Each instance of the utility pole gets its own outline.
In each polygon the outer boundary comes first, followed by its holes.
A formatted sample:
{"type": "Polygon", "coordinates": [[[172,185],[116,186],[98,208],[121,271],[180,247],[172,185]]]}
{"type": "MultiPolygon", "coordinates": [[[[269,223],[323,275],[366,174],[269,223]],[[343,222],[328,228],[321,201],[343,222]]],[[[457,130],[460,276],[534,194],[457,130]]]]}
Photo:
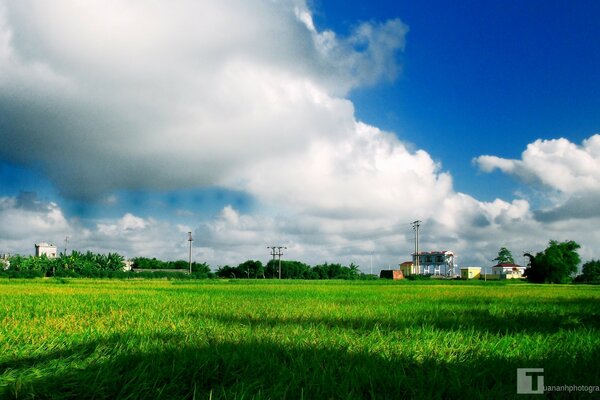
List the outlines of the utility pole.
{"type": "Polygon", "coordinates": [[[189,270],[190,276],[192,273],[192,243],[193,239],[192,236],[192,232],[188,232],[189,251],[189,270]]]}
{"type": "Polygon", "coordinates": [[[273,267],[275,267],[275,257],[278,257],[278,271],[279,279],[281,279],[281,257],[284,253],[283,254],[282,249],[287,249],[287,247],[283,246],[267,246],[268,249],[271,249],[271,254],[273,258],[273,267]]]}
{"type": "Polygon", "coordinates": [[[69,236],[65,236],[64,243],[65,243],[64,252],[65,258],[67,255],[67,246],[69,238],[69,236]]]}
{"type": "Polygon", "coordinates": [[[420,274],[419,257],[419,228],[422,221],[418,220],[417,220],[412,223],[413,228],[415,232],[415,265],[417,273],[418,274],[420,274]]]}
{"type": "MultiPolygon", "coordinates": [[[[272,256],[272,263],[274,269],[275,267],[275,258],[277,254],[275,250],[278,247],[274,246],[267,246],[267,249],[270,249],[271,251],[270,255],[272,256]]],[[[275,276],[273,272],[273,274],[273,279],[275,276]]]]}
{"type": "Polygon", "coordinates": [[[287,249],[287,247],[281,246],[279,246],[278,249],[278,255],[277,253],[279,260],[279,279],[281,279],[281,257],[283,254],[282,249],[287,249]]]}

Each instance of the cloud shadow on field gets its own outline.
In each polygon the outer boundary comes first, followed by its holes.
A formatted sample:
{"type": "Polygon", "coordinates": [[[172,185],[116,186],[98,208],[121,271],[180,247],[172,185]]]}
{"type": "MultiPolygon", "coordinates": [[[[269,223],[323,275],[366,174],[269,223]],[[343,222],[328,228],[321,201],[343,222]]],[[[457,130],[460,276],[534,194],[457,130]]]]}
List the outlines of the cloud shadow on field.
{"type": "Polygon", "coordinates": [[[525,356],[502,358],[472,351],[452,361],[426,356],[387,357],[376,352],[366,353],[343,349],[326,349],[315,345],[307,346],[249,340],[243,343],[221,343],[209,345],[179,345],[185,341],[167,336],[155,343],[155,349],[141,350],[131,345],[144,338],[116,335],[103,340],[89,342],[70,351],[71,358],[64,361],[62,353],[50,353],[44,358],[16,360],[13,372],[25,376],[17,381],[0,380],[0,398],[83,398],[110,399],[129,398],[226,399],[252,398],[287,399],[442,398],[515,398],[516,386],[516,367],[545,367],[545,382],[589,384],[600,378],[596,365],[597,348],[576,359],[560,351],[550,352],[542,360],[525,356]],[[115,351],[128,345],[129,351],[115,351]],[[37,371],[27,374],[28,369],[37,371]]]}

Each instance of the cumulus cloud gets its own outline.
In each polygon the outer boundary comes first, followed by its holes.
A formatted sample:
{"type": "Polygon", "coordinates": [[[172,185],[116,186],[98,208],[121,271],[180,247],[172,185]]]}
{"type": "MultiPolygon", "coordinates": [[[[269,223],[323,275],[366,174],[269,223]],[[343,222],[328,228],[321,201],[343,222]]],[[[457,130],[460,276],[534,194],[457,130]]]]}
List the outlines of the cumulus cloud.
{"type": "MultiPolygon", "coordinates": [[[[303,214],[299,215],[283,214],[271,215],[243,214],[228,205],[213,220],[202,223],[195,232],[198,256],[218,265],[236,264],[250,257],[265,261],[270,257],[265,245],[287,245],[286,257],[314,264],[328,261],[359,264],[364,272],[369,272],[372,262],[376,273],[380,268],[393,267],[403,261],[409,260],[414,247],[414,232],[407,220],[402,220],[383,209],[378,217],[364,218],[360,216],[340,218],[303,214]]],[[[583,246],[582,252],[587,255],[594,254],[594,238],[578,233],[575,224],[546,225],[535,220],[527,202],[523,200],[482,202],[463,194],[449,192],[447,198],[426,214],[421,225],[421,251],[450,250],[456,253],[459,265],[490,265],[500,246],[505,246],[511,249],[516,257],[520,257],[523,252],[544,249],[550,237],[563,240],[576,238],[583,246]]],[[[400,214],[403,210],[398,206],[397,210],[400,214]]]]}
{"type": "Polygon", "coordinates": [[[34,242],[51,241],[62,238],[72,230],[61,208],[55,202],[48,202],[38,198],[35,193],[21,193],[18,197],[0,197],[0,238],[2,245],[0,252],[23,252],[28,253],[33,252],[34,242]]]}
{"type": "Polygon", "coordinates": [[[275,156],[255,164],[237,176],[231,184],[242,186],[251,193],[255,193],[270,204],[283,204],[298,211],[345,218],[369,218],[400,210],[398,218],[412,218],[406,214],[421,215],[452,191],[451,177],[440,170],[440,166],[424,151],[411,152],[392,134],[381,131],[377,128],[348,120],[346,136],[334,141],[326,137],[313,140],[306,152],[291,155],[275,156]]]}
{"type": "Polygon", "coordinates": [[[302,7],[295,7],[295,14],[311,33],[314,45],[319,54],[324,65],[333,72],[328,81],[334,80],[337,85],[337,89],[341,88],[347,91],[356,86],[375,83],[382,78],[389,80],[395,79],[399,71],[395,51],[405,48],[405,36],[408,31],[408,26],[398,19],[389,20],[384,23],[362,23],[355,27],[349,37],[339,38],[336,33],[330,30],[319,32],[315,27],[310,11],[302,7]]]}
{"type": "Polygon", "coordinates": [[[26,0],[18,2],[0,1],[0,121],[1,157],[24,165],[39,164],[66,196],[92,198],[115,189],[176,189],[219,184],[221,180],[270,155],[300,152],[316,137],[339,137],[352,122],[353,106],[341,96],[354,87],[394,76],[397,70],[396,54],[403,46],[406,27],[399,21],[361,24],[349,38],[338,38],[331,32],[319,32],[310,21],[310,12],[303,1],[270,2],[233,0],[198,3],[194,1],[144,3],[132,0],[119,2],[61,0],[50,3],[38,0],[26,0]]]}
{"type": "Polygon", "coordinates": [[[89,250],[102,253],[110,251],[117,252],[127,257],[143,256],[148,257],[156,257],[164,260],[187,259],[187,232],[192,231],[188,226],[175,225],[166,221],[153,218],[143,218],[127,212],[120,218],[112,218],[95,221],[93,225],[86,229],[79,232],[80,237],[75,238],[76,245],[89,250]]]}
{"type": "Polygon", "coordinates": [[[575,144],[564,138],[548,140],[539,139],[528,145],[520,160],[503,159],[495,156],[485,155],[477,157],[474,161],[483,172],[490,172],[496,169],[508,174],[513,175],[527,182],[539,183],[549,188],[569,194],[591,192],[600,192],[600,135],[596,134],[583,141],[582,145],[575,144]]]}
{"type": "Polygon", "coordinates": [[[117,252],[129,257],[137,256],[160,257],[164,259],[185,259],[187,254],[187,232],[193,230],[189,227],[172,224],[166,221],[159,221],[152,218],[144,218],[128,213],[119,218],[108,218],[91,221],[82,221],[76,218],[68,219],[58,204],[41,199],[34,193],[28,193],[0,198],[0,254],[6,253],[33,254],[34,244],[40,242],[48,242],[56,245],[62,252],[65,237],[68,237],[68,250],[91,251],[102,253],[117,252]]]}
{"type": "Polygon", "coordinates": [[[600,199],[600,135],[596,134],[583,141],[580,146],[564,138],[549,140],[538,140],[528,145],[520,160],[507,159],[486,155],[478,157],[474,161],[483,172],[490,172],[496,169],[518,178],[527,183],[534,183],[545,191],[550,207],[535,211],[535,217],[539,220],[545,222],[554,222],[567,219],[580,219],[600,216],[600,212],[596,206],[600,199]]]}

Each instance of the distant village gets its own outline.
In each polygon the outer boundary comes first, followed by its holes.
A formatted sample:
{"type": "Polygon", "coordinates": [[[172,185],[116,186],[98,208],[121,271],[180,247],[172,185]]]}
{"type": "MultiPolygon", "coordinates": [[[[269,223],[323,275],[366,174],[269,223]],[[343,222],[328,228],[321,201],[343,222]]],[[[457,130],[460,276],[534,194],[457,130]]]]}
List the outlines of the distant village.
{"type": "Polygon", "coordinates": [[[512,263],[498,263],[490,268],[491,273],[481,267],[472,266],[466,267],[459,267],[455,265],[455,254],[451,251],[434,251],[430,252],[420,252],[412,254],[412,260],[403,262],[399,265],[401,269],[390,271],[381,271],[381,275],[386,275],[385,277],[393,279],[400,279],[414,275],[428,275],[434,278],[449,278],[476,279],[493,280],[516,279],[522,278],[526,267],[512,263]]]}
{"type": "MultiPolygon", "coordinates": [[[[400,263],[396,269],[385,269],[380,271],[379,278],[385,279],[400,280],[406,278],[410,279],[421,276],[433,279],[456,279],[473,280],[471,279],[492,280],[520,279],[524,277],[525,267],[514,263],[499,263],[488,268],[484,268],[477,266],[458,267],[455,263],[455,254],[451,251],[422,251],[411,254],[412,260],[400,263]]],[[[57,245],[42,242],[35,245],[35,256],[40,257],[44,256],[50,259],[58,257],[57,245]]],[[[133,264],[131,260],[123,260],[123,271],[131,271],[133,264]]],[[[3,254],[0,258],[6,270],[9,266],[9,254],[3,254]]]]}

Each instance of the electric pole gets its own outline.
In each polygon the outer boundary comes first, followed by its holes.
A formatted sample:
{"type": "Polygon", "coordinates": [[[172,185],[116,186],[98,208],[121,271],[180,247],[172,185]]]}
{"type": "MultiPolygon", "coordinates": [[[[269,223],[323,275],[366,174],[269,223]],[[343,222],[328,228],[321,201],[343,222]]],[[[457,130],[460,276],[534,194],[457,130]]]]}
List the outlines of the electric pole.
{"type": "MultiPolygon", "coordinates": [[[[274,246],[266,246],[268,247],[266,248],[271,250],[270,254],[272,257],[272,265],[274,270],[275,270],[275,258],[277,254],[275,250],[278,247],[274,246]]],[[[272,276],[274,278],[275,276],[274,271],[272,276]]]]}
{"type": "Polygon", "coordinates": [[[69,238],[69,236],[66,236],[64,240],[65,245],[64,250],[64,254],[66,258],[67,255],[67,246],[69,238]]]}
{"type": "Polygon", "coordinates": [[[415,265],[417,273],[418,274],[420,274],[419,257],[419,228],[422,221],[418,220],[417,220],[412,223],[414,231],[415,231],[415,265]]]}
{"type": "Polygon", "coordinates": [[[189,251],[189,270],[190,276],[192,273],[192,243],[193,239],[192,236],[192,232],[188,232],[189,251]]]}
{"type": "Polygon", "coordinates": [[[278,249],[278,255],[277,253],[279,260],[279,279],[281,279],[281,257],[283,254],[282,249],[287,249],[287,247],[279,246],[278,249]]]}
{"type": "Polygon", "coordinates": [[[278,271],[279,279],[281,279],[281,257],[284,253],[283,254],[282,249],[287,249],[287,247],[283,246],[267,246],[267,249],[271,249],[271,251],[270,255],[272,255],[273,259],[273,268],[275,268],[275,262],[277,256],[278,258],[278,271]]]}

